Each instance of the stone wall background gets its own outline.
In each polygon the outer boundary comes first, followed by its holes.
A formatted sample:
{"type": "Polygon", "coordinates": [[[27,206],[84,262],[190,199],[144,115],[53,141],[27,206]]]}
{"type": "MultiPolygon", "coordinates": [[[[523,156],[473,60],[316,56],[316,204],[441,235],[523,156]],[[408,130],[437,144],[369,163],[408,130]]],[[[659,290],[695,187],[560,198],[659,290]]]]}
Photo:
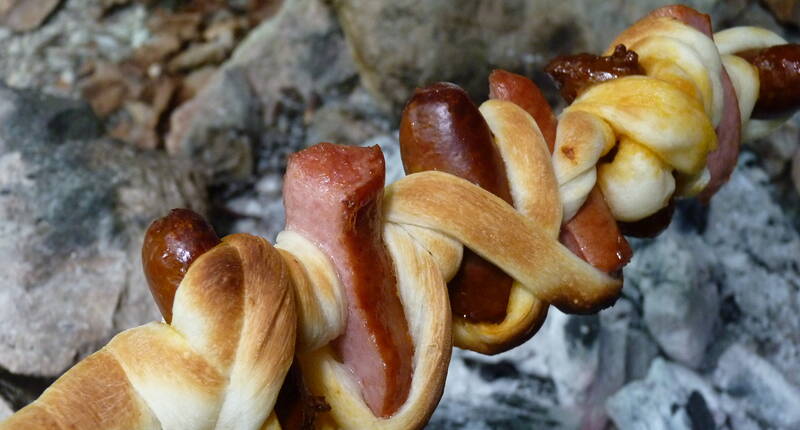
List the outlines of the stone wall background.
{"type": "MultiPolygon", "coordinates": [[[[396,129],[400,109],[414,88],[440,79],[460,83],[478,101],[486,97],[486,78],[492,68],[505,68],[534,78],[557,107],[559,102],[541,69],[557,54],[601,51],[616,34],[663,1],[514,0],[445,2],[341,0],[285,0],[278,11],[250,32],[195,97],[177,108],[164,132],[165,147],[147,151],[106,138],[109,122],[98,119],[76,91],[62,85],[75,77],[88,57],[119,61],[149,40],[146,4],[123,5],[104,21],[96,20],[91,0],[66,0],[38,27],[24,33],[0,26],[0,143],[0,254],[6,264],[0,266],[0,418],[32,401],[58,375],[121,330],[159,317],[141,275],[139,249],[146,224],[172,207],[187,206],[208,214],[220,233],[244,231],[272,238],[282,228],[281,181],[286,155],[323,140],[356,145],[380,144],[387,156],[390,180],[401,177],[396,129]]],[[[636,241],[634,259],[626,269],[623,297],[614,307],[593,316],[567,316],[553,310],[543,330],[530,343],[492,358],[456,350],[443,399],[429,427],[436,429],[543,428],[800,429],[800,203],[791,168],[800,135],[796,118],[768,139],[748,145],[731,180],[707,208],[690,201],[682,203],[671,229],[655,240],[636,241]]],[[[746,24],[767,27],[797,42],[800,7],[793,1],[699,0],[685,2],[713,16],[715,28],[746,24]]]]}

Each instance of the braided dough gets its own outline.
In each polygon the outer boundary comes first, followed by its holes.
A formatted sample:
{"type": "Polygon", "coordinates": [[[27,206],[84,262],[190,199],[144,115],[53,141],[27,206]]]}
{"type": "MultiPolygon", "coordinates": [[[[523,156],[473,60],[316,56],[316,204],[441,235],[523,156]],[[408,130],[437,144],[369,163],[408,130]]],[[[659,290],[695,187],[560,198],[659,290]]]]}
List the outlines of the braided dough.
{"type": "Polygon", "coordinates": [[[786,120],[751,120],[750,116],[758,96],[758,72],[748,62],[731,54],[754,48],[762,48],[787,43],[784,39],[769,31],[753,27],[737,27],[717,33],[713,40],[691,26],[666,16],[651,16],[640,21],[618,36],[606,51],[608,56],[619,43],[638,53],[640,65],[646,70],[646,76],[623,77],[595,85],[583,94],[560,115],[553,162],[564,206],[564,221],[569,220],[583,204],[595,183],[599,185],[616,220],[631,222],[643,219],[663,209],[673,197],[688,197],[697,195],[709,184],[710,176],[706,164],[707,155],[718,147],[714,127],[720,124],[724,103],[724,91],[720,76],[723,69],[728,72],[736,94],[745,140],[757,138],[769,133],[786,120]],[[614,161],[599,163],[600,159],[616,149],[614,161]]]}
{"type": "Polygon", "coordinates": [[[264,239],[238,233],[225,238],[223,242],[200,257],[190,268],[175,296],[172,324],[152,323],[120,333],[103,348],[78,364],[61,377],[34,402],[0,425],[0,429],[32,428],[43,429],[249,429],[276,428],[277,420],[268,417],[292,360],[297,317],[287,268],[279,254],[264,239]]]}
{"type": "Polygon", "coordinates": [[[330,258],[314,242],[291,230],[280,233],[274,248],[262,238],[241,234],[233,235],[194,261],[176,293],[171,324],[153,323],[120,333],[108,345],[72,368],[37,400],[0,425],[0,429],[24,428],[143,429],[280,429],[273,407],[295,353],[311,392],[324,398],[332,409],[317,420],[317,428],[382,429],[420,428],[428,421],[442,393],[452,344],[484,353],[500,352],[526,340],[541,326],[550,304],[570,313],[589,313],[611,304],[618,296],[623,282],[591,266],[559,243],[560,226],[574,216],[598,183],[617,221],[638,221],[662,209],[673,196],[695,196],[709,183],[708,156],[718,145],[714,128],[725,118],[724,70],[731,76],[746,137],[753,139],[781,122],[749,119],[758,95],[758,75],[753,66],[732,53],[786,43],[781,37],[762,29],[742,27],[717,33],[713,41],[696,29],[670,17],[650,16],[621,34],[608,50],[621,43],[637,52],[647,76],[629,76],[598,84],[585,91],[560,115],[552,158],[536,121],[524,110],[510,101],[488,100],[479,109],[492,133],[507,174],[513,205],[464,179],[434,171],[412,174],[385,189],[383,200],[383,238],[397,276],[397,289],[414,347],[413,376],[407,401],[390,417],[375,417],[351,371],[339,361],[330,343],[346,332],[348,307],[342,283],[330,258]],[[505,319],[498,324],[476,323],[451,316],[446,283],[457,273],[466,246],[514,278],[505,319]],[[612,152],[614,161],[597,163],[612,152]]]}

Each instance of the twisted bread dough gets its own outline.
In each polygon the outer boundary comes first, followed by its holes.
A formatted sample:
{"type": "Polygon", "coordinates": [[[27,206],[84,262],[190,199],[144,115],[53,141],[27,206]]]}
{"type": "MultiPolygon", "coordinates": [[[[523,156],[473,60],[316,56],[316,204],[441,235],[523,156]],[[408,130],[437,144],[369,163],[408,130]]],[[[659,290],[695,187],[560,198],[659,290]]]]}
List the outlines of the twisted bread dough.
{"type": "Polygon", "coordinates": [[[718,146],[714,129],[720,122],[724,106],[721,74],[723,66],[730,77],[738,100],[745,140],[765,135],[781,124],[782,120],[751,120],[750,115],[758,96],[758,74],[754,66],[731,54],[753,48],[761,48],[787,43],[774,33],[756,27],[739,27],[717,33],[713,40],[694,28],[672,18],[651,16],[639,22],[621,34],[609,47],[606,56],[620,43],[637,53],[647,75],[619,78],[595,85],[580,96],[560,116],[553,162],[564,206],[564,221],[569,220],[582,206],[595,183],[599,185],[616,220],[629,222],[644,219],[665,207],[673,196],[686,197],[697,195],[708,185],[710,177],[706,164],[707,155],[718,146]],[[600,159],[615,150],[613,161],[600,163],[600,159]]]}
{"type": "Polygon", "coordinates": [[[743,141],[749,141],[766,136],[788,120],[788,118],[764,120],[749,118],[758,98],[759,90],[759,75],[755,67],[735,54],[745,50],[767,48],[788,43],[785,39],[770,31],[762,28],[749,26],[743,26],[724,30],[714,34],[714,39],[725,67],[730,76],[736,92],[742,119],[743,141]]]}
{"type": "Polygon", "coordinates": [[[360,389],[352,374],[335,356],[329,342],[342,334],[345,328],[346,307],[341,285],[331,262],[318,247],[297,233],[286,231],[280,233],[276,245],[289,263],[290,271],[299,305],[298,357],[309,389],[315,394],[324,396],[327,403],[331,405],[331,411],[319,419],[318,428],[383,429],[399,429],[418,428],[425,424],[433,412],[443,389],[452,347],[450,310],[446,287],[440,270],[432,255],[420,247],[402,227],[386,223],[384,227],[384,241],[394,263],[398,282],[397,286],[415,349],[412,384],[407,400],[399,410],[389,418],[376,417],[363,400],[360,389]]]}
{"type": "Polygon", "coordinates": [[[317,422],[319,428],[419,428],[428,420],[441,396],[453,339],[460,346],[490,354],[521,342],[538,329],[550,303],[568,312],[592,312],[614,301],[622,283],[579,259],[557,241],[560,225],[578,210],[597,181],[618,220],[637,220],[659,210],[673,194],[694,195],[707,183],[706,155],[717,146],[714,128],[723,113],[720,72],[723,65],[731,75],[748,137],[775,124],[748,120],[758,94],[758,76],[750,65],[729,53],[783,43],[779,37],[760,29],[738,28],[716,34],[717,47],[699,31],[668,18],[654,18],[646,28],[635,27],[617,40],[638,52],[648,76],[625,77],[594,86],[578,98],[560,117],[553,162],[538,126],[527,113],[511,102],[487,100],[479,109],[491,129],[508,175],[513,205],[462,179],[436,171],[410,175],[385,190],[383,236],[398,278],[398,290],[414,345],[413,380],[406,403],[389,418],[377,418],[365,403],[351,372],[337,360],[329,343],[345,331],[347,307],[341,283],[329,258],[314,243],[289,230],[278,235],[276,250],[263,239],[235,234],[198,259],[191,267],[176,294],[171,325],[153,323],[121,333],[102,349],[71,369],[38,399],[5,422],[0,429],[28,426],[39,428],[243,429],[281,428],[271,411],[295,350],[312,393],[325,396],[332,409],[317,422]],[[471,323],[458,319],[451,323],[446,282],[457,272],[465,245],[515,278],[505,320],[498,324],[471,323]],[[599,159],[616,148],[615,160],[595,168],[599,159]]]}
{"type": "Polygon", "coordinates": [[[279,428],[271,411],[293,356],[296,319],[295,307],[288,270],[277,252],[264,239],[238,233],[225,238],[223,243],[204,254],[191,266],[175,296],[172,324],[152,323],[122,332],[111,340],[104,348],[85,359],[62,376],[34,402],[0,425],[0,429],[34,428],[39,429],[254,429],[279,428]]]}
{"type": "Polygon", "coordinates": [[[455,176],[437,172],[426,172],[408,176],[386,189],[384,196],[384,239],[397,272],[399,293],[415,348],[412,384],[408,399],[395,414],[387,418],[376,417],[363,400],[360,388],[347,368],[337,360],[329,343],[345,331],[344,296],[333,265],[317,246],[296,232],[284,231],[278,235],[277,246],[289,264],[298,301],[298,357],[310,390],[316,395],[323,395],[331,406],[331,412],[320,417],[320,428],[417,428],[427,421],[442,391],[451,348],[451,320],[446,283],[457,271],[465,244],[515,278],[506,318],[501,324],[472,324],[460,319],[453,323],[452,334],[458,344],[477,351],[494,352],[531,334],[546,316],[547,302],[573,312],[590,312],[613,301],[618,294],[621,282],[604,274],[575,256],[557,241],[561,220],[561,206],[546,144],[533,119],[512,102],[490,100],[479,108],[492,130],[508,173],[515,208],[481,188],[455,176]]]}

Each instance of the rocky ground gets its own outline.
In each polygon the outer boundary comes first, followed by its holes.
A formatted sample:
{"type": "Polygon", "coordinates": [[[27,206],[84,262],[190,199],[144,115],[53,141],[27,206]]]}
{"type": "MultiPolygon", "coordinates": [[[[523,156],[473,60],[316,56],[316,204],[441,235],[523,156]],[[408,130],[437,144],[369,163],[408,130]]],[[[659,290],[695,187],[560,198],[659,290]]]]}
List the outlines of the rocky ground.
{"type": "MultiPolygon", "coordinates": [[[[396,128],[399,110],[414,88],[434,80],[451,80],[467,88],[476,100],[485,99],[487,73],[498,66],[530,76],[553,94],[541,67],[556,54],[602,50],[615,34],[663,1],[595,2],[576,0],[533,2],[469,0],[453,7],[434,2],[345,0],[237,1],[180,2],[174,1],[9,0],[0,3],[0,80],[0,231],[6,239],[0,245],[4,265],[0,269],[0,418],[30,402],[59,374],[121,330],[158,317],[142,278],[138,251],[147,222],[178,205],[208,213],[220,233],[244,231],[272,238],[282,228],[281,181],[286,154],[323,140],[358,145],[380,144],[387,155],[390,181],[401,176],[396,128]],[[257,12],[261,25],[243,18],[257,12]]],[[[656,240],[635,241],[635,257],[626,270],[623,297],[615,306],[594,316],[569,316],[552,311],[543,330],[532,341],[508,353],[490,357],[455,351],[444,396],[429,428],[692,429],[792,429],[800,427],[800,204],[795,183],[800,182],[799,129],[795,120],[768,139],[748,146],[732,179],[708,207],[684,201],[670,229],[656,240]]],[[[764,26],[796,40],[800,6],[793,1],[697,0],[688,3],[713,15],[717,27],[743,24],[764,26]]]]}

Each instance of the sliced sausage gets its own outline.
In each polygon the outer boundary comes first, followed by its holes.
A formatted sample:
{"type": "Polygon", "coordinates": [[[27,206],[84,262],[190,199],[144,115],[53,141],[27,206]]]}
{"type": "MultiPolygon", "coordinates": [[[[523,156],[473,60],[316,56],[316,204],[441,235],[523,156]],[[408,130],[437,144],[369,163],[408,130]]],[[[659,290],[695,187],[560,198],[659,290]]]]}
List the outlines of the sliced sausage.
{"type": "MultiPolygon", "coordinates": [[[[452,83],[438,83],[416,91],[404,108],[400,126],[400,147],[405,170],[408,174],[430,170],[443,171],[466,179],[511,203],[511,198],[503,162],[494,144],[490,130],[480,112],[463,89],[452,83]]],[[[448,284],[452,309],[455,314],[474,322],[501,322],[505,317],[513,279],[495,266],[466,248],[458,274],[448,284]]]]}
{"type": "Polygon", "coordinates": [[[322,143],[290,156],[284,183],[284,204],[286,212],[286,229],[299,233],[319,246],[330,258],[344,287],[348,305],[346,331],[335,343],[335,348],[344,364],[350,368],[360,385],[365,402],[376,416],[385,417],[392,415],[405,401],[409,392],[412,374],[413,346],[402,304],[398,296],[394,269],[382,239],[381,204],[385,173],[384,159],[380,147],[362,148],[322,143]]]}
{"type": "MultiPolygon", "coordinates": [[[[561,228],[572,237],[580,252],[576,254],[601,271],[614,275],[621,275],[621,270],[630,260],[632,256],[632,250],[620,230],[616,221],[611,214],[599,188],[595,186],[589,195],[586,202],[571,220],[561,228]]],[[[571,242],[567,241],[565,245],[569,246],[571,242]]],[[[575,248],[569,248],[574,252],[575,248]]]]}

